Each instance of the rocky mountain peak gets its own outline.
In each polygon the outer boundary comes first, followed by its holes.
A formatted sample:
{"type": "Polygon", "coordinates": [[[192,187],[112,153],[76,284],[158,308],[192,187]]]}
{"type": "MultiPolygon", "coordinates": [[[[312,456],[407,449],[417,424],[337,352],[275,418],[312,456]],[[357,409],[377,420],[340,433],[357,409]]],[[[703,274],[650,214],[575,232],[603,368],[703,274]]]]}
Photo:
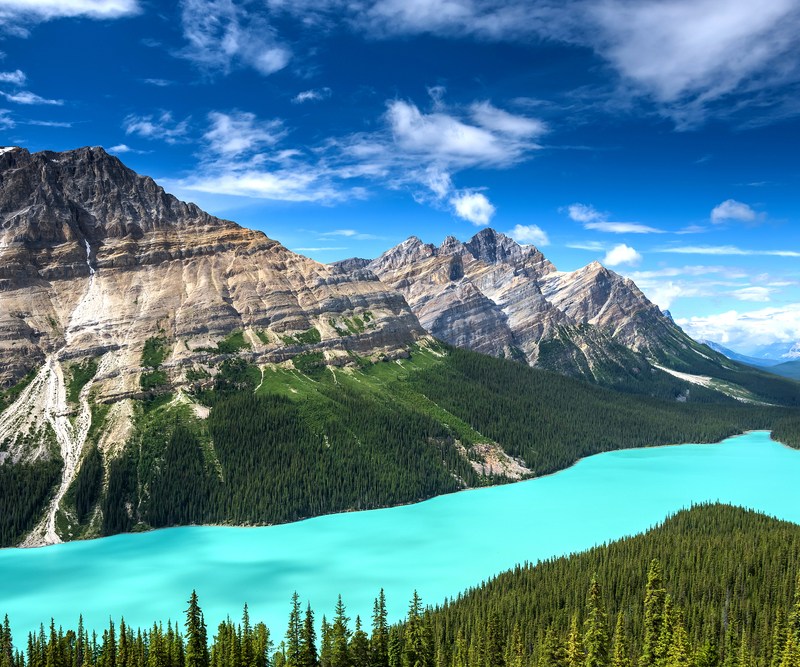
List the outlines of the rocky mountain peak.
{"type": "Polygon", "coordinates": [[[0,222],[4,242],[8,244],[21,242],[36,245],[73,241],[95,243],[111,238],[141,238],[145,233],[163,228],[210,226],[235,227],[234,223],[217,219],[205,213],[193,204],[182,202],[168,194],[149,177],[139,175],[100,147],[85,147],[63,152],[44,151],[35,154],[21,148],[5,149],[0,155],[0,222]]]}

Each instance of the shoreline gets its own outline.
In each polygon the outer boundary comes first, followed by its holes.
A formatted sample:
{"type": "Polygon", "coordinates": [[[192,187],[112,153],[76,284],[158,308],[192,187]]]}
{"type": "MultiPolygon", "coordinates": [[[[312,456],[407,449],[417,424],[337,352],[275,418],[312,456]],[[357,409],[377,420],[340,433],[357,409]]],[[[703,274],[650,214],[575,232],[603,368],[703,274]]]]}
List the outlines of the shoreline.
{"type": "Polygon", "coordinates": [[[713,442],[674,443],[641,447],[630,447],[607,450],[579,458],[564,468],[545,474],[507,482],[475,487],[469,487],[408,502],[364,509],[350,509],[331,512],[300,518],[292,521],[277,523],[249,524],[217,523],[189,524],[151,528],[144,530],[134,530],[122,533],[66,541],[56,544],[23,546],[19,545],[0,548],[0,553],[11,551],[45,550],[62,546],[91,542],[97,540],[111,540],[128,536],[154,534],[163,531],[200,528],[250,529],[269,528],[299,524],[327,517],[364,512],[374,512],[418,505],[438,499],[463,493],[492,489],[545,479],[558,475],[573,468],[583,461],[599,456],[613,453],[639,450],[643,451],[684,446],[713,446],[754,433],[766,433],[771,441],[791,450],[800,451],[773,438],[771,429],[750,429],[713,442]]]}

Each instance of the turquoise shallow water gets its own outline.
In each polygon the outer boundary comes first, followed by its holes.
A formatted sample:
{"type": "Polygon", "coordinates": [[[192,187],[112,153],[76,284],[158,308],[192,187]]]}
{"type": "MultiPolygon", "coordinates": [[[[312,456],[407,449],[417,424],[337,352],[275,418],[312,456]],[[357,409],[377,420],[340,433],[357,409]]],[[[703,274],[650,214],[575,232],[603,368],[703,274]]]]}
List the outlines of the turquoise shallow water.
{"type": "Polygon", "coordinates": [[[718,500],[756,509],[800,524],[800,453],[772,441],[767,432],[754,432],[713,445],[688,445],[612,452],[591,457],[556,475],[521,483],[457,493],[410,506],[321,517],[292,524],[262,528],[187,527],[30,550],[0,549],[0,614],[8,613],[18,640],[53,614],[57,623],[73,626],[82,611],[88,627],[103,628],[110,614],[135,626],[182,616],[189,593],[196,587],[211,629],[226,615],[238,616],[246,600],[255,619],[264,620],[278,636],[284,633],[290,595],[296,590],[321,614],[330,614],[338,592],[342,594],[351,616],[370,617],[372,601],[382,585],[386,589],[391,615],[400,617],[416,587],[425,602],[437,602],[516,564],[569,553],[645,530],[679,509],[701,502],[718,500]]]}

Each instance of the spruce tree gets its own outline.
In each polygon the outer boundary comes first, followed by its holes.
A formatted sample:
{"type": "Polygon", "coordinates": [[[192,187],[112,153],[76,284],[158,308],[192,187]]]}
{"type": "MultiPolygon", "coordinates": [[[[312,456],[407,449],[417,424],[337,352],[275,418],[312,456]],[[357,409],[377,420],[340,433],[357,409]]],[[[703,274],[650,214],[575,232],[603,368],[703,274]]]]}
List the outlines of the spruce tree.
{"type": "Polygon", "coordinates": [[[331,667],[332,655],[332,642],[331,627],[324,614],[321,623],[321,644],[319,657],[320,667],[331,667]]]}
{"type": "MultiPolygon", "coordinates": [[[[537,667],[568,667],[569,663],[567,656],[567,650],[561,639],[554,630],[551,625],[547,629],[538,654],[537,667]]],[[[577,653],[579,649],[576,642],[574,649],[577,653]]]]}
{"type": "Polygon", "coordinates": [[[583,642],[585,654],[584,663],[585,667],[608,667],[609,657],[609,637],[606,614],[603,605],[599,583],[594,575],[591,580],[587,597],[586,610],[584,625],[584,638],[583,642]]]}
{"type": "Polygon", "coordinates": [[[611,667],[632,667],[632,662],[630,656],[630,651],[627,642],[624,624],[624,618],[622,612],[618,612],[614,636],[613,650],[611,661],[611,667]]]}
{"type": "Polygon", "coordinates": [[[316,645],[316,634],[314,624],[314,616],[310,604],[308,604],[305,613],[301,634],[301,644],[299,662],[299,667],[318,667],[319,663],[316,645]]]}
{"type": "Polygon", "coordinates": [[[286,636],[286,649],[285,654],[287,667],[299,667],[300,661],[301,639],[301,631],[302,627],[301,616],[301,607],[298,593],[295,591],[292,596],[291,608],[286,636]]]}
{"type": "Polygon", "coordinates": [[[333,623],[331,627],[331,667],[351,667],[351,662],[349,652],[349,641],[351,632],[348,627],[349,618],[346,615],[346,610],[340,594],[337,601],[333,623]]]}
{"type": "Polygon", "coordinates": [[[382,587],[380,592],[374,603],[372,621],[372,633],[370,639],[370,667],[389,667],[388,637],[389,633],[387,617],[385,594],[382,587]]]}
{"type": "Polygon", "coordinates": [[[360,617],[356,615],[355,628],[350,644],[349,651],[351,663],[352,667],[369,667],[369,638],[366,632],[363,630],[360,617]]]}
{"type": "Polygon", "coordinates": [[[571,618],[570,630],[567,639],[565,650],[566,667],[582,667],[584,662],[584,656],[581,645],[581,639],[578,624],[578,618],[575,613],[571,618]]]}
{"type": "Polygon", "coordinates": [[[640,662],[640,667],[656,667],[658,656],[658,644],[661,637],[664,621],[664,609],[666,593],[663,583],[661,566],[658,560],[654,560],[650,563],[645,591],[644,608],[644,632],[640,662]]]}
{"type": "Polygon", "coordinates": [[[193,589],[186,612],[186,632],[187,639],[185,653],[185,667],[209,667],[207,632],[203,615],[199,605],[197,593],[193,589]]]}

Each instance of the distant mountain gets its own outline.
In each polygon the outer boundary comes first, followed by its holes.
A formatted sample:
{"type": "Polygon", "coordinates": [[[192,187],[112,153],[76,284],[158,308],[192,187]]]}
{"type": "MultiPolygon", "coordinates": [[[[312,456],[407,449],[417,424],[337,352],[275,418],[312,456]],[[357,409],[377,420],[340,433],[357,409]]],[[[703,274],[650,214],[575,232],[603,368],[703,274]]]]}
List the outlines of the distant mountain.
{"type": "Polygon", "coordinates": [[[765,368],[782,363],[781,361],[775,359],[761,358],[741,354],[730,349],[720,344],[710,340],[702,340],[701,342],[716,351],[730,359],[752,366],[765,368]]]}
{"type": "Polygon", "coordinates": [[[771,366],[767,370],[771,373],[791,379],[800,381],[800,361],[790,361],[771,366]]]}
{"type": "Polygon", "coordinates": [[[780,362],[800,359],[800,341],[796,342],[778,342],[758,347],[749,355],[758,359],[773,360],[780,362]]]}
{"type": "Polygon", "coordinates": [[[744,400],[780,401],[785,388],[768,386],[775,381],[747,368],[734,365],[727,357],[691,339],[631,281],[595,262],[573,272],[559,272],[537,247],[520,244],[488,227],[465,243],[449,236],[438,248],[413,236],[365,265],[363,260],[347,260],[336,264],[345,271],[357,261],[358,270],[370,270],[388,286],[401,292],[424,328],[435,337],[457,346],[500,357],[510,358],[626,391],[676,397],[688,389],[701,394],[707,387],[744,400]]]}

